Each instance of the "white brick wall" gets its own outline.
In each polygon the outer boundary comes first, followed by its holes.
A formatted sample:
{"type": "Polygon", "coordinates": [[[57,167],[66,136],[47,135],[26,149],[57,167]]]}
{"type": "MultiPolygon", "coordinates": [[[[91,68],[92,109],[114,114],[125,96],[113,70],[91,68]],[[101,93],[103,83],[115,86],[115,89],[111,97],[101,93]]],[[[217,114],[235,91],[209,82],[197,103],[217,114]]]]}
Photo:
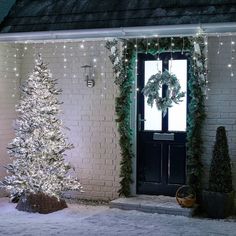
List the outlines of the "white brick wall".
{"type": "MultiPolygon", "coordinates": [[[[206,186],[208,182],[208,174],[210,162],[212,155],[212,151],[215,139],[215,136],[217,127],[222,125],[226,127],[229,147],[230,156],[232,161],[233,169],[232,168],[233,176],[234,187],[236,190],[236,61],[233,62],[232,66],[234,73],[234,77],[230,76],[231,72],[228,66],[231,62],[231,36],[218,38],[216,37],[209,37],[209,61],[209,76],[208,74],[209,84],[208,99],[206,102],[206,106],[207,116],[204,128],[203,136],[204,144],[204,153],[203,160],[205,167],[204,178],[204,182],[206,186]],[[219,40],[223,42],[223,45],[220,46],[220,54],[216,54],[219,48],[219,40]]],[[[236,37],[234,35],[232,40],[236,41],[236,37]]],[[[236,56],[234,51],[234,56],[236,56]]]]}
{"type": "MultiPolygon", "coordinates": [[[[54,77],[58,79],[58,87],[62,88],[63,92],[60,100],[64,102],[62,106],[63,113],[62,118],[66,127],[71,131],[65,131],[70,142],[74,144],[75,148],[67,153],[67,159],[75,167],[75,173],[80,179],[85,191],[83,194],[79,194],[79,197],[94,199],[112,199],[118,196],[117,192],[119,188],[119,174],[120,152],[118,142],[119,138],[115,121],[115,110],[114,106],[117,89],[114,82],[111,64],[106,54],[108,53],[104,47],[104,42],[88,42],[84,43],[84,48],[80,47],[81,43],[66,43],[66,49],[63,43],[51,44],[27,44],[27,50],[22,49],[21,68],[21,78],[26,79],[28,74],[32,72],[34,64],[34,54],[40,52],[44,60],[48,65],[54,77]],[[84,79],[83,69],[80,67],[86,64],[90,64],[94,66],[95,82],[95,88],[88,88],[84,79]],[[63,63],[66,57],[67,62],[63,63]]],[[[5,101],[1,101],[8,110],[9,90],[7,89],[4,94],[5,101]]],[[[15,116],[7,121],[11,123],[15,116]]],[[[4,150],[6,142],[1,144],[4,150]]],[[[9,158],[5,158],[5,163],[9,162],[9,158]]],[[[77,193],[72,193],[73,197],[77,197],[77,193]]],[[[12,134],[12,130],[8,128],[8,132],[12,134]]]]}
{"type": "MultiPolygon", "coordinates": [[[[64,50],[63,43],[35,44],[28,44],[26,51],[22,45],[22,50],[16,51],[17,45],[13,44],[0,44],[0,122],[0,166],[10,162],[5,148],[13,136],[12,123],[16,116],[13,108],[19,99],[18,88],[20,79],[16,79],[15,64],[22,80],[32,71],[34,63],[34,54],[39,52],[43,54],[44,61],[48,63],[54,77],[58,79],[59,87],[63,89],[63,93],[61,97],[63,113],[62,118],[65,124],[71,131],[66,131],[69,139],[76,147],[66,154],[68,159],[75,167],[75,175],[79,176],[86,192],[78,196],[93,199],[111,199],[118,196],[120,159],[119,139],[115,119],[115,98],[118,92],[113,80],[112,67],[108,58],[108,54],[103,46],[104,42],[86,42],[83,49],[78,41],[71,43],[67,43],[64,50]],[[94,88],[87,88],[81,66],[89,63],[94,66],[96,83],[94,88]],[[64,58],[68,59],[66,64],[64,58]],[[96,58],[96,62],[92,61],[96,58]]],[[[209,85],[208,100],[206,101],[207,117],[204,128],[203,136],[204,142],[204,150],[203,161],[205,166],[204,183],[207,185],[209,165],[211,158],[216,129],[220,125],[224,125],[227,130],[230,155],[233,165],[234,186],[236,190],[236,77],[230,77],[230,71],[227,65],[230,61],[231,56],[230,45],[230,37],[222,37],[223,44],[220,49],[220,55],[217,54],[219,43],[217,37],[210,37],[209,42],[209,85]]],[[[4,169],[0,167],[0,178],[5,175],[4,169]]],[[[236,68],[235,63],[232,68],[236,68]]]]}
{"type": "MultiPolygon", "coordinates": [[[[16,51],[15,45],[4,44],[2,42],[0,45],[0,179],[7,174],[3,166],[9,163],[9,159],[6,148],[8,144],[14,136],[13,129],[13,122],[16,117],[15,106],[19,98],[19,82],[20,68],[21,70],[20,63],[20,51],[16,51]]],[[[0,192],[0,196],[3,194],[0,192]]]]}

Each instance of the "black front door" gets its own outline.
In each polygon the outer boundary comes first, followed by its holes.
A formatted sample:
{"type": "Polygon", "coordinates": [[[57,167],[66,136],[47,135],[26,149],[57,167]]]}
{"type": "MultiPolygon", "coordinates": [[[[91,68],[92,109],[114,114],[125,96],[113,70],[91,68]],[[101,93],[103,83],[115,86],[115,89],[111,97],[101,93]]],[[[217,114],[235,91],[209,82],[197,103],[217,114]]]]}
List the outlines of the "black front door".
{"type": "MultiPolygon", "coordinates": [[[[148,54],[138,54],[138,89],[139,87],[137,106],[137,194],[150,194],[174,196],[178,187],[186,183],[186,143],[187,105],[188,101],[187,97],[188,63],[187,57],[181,54],[174,53],[172,58],[170,53],[164,53],[159,55],[158,60],[155,56],[148,54]],[[170,108],[165,116],[154,106],[152,108],[147,104],[146,99],[141,91],[151,75],[155,74],[159,71],[163,71],[166,69],[176,75],[179,80],[182,91],[186,92],[186,95],[181,103],[177,104],[170,108]]],[[[166,90],[164,85],[160,93],[164,95],[166,90]]]]}

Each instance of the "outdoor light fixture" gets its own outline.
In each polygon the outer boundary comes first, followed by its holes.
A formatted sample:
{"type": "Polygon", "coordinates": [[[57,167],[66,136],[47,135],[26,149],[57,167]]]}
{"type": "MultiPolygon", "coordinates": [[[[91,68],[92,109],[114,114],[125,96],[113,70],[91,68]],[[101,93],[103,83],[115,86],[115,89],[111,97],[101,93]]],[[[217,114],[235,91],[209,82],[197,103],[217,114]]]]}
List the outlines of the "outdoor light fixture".
{"type": "Polygon", "coordinates": [[[87,87],[91,88],[94,87],[95,83],[94,77],[95,77],[94,73],[92,73],[92,66],[90,65],[85,65],[81,67],[84,69],[84,75],[87,87]]]}

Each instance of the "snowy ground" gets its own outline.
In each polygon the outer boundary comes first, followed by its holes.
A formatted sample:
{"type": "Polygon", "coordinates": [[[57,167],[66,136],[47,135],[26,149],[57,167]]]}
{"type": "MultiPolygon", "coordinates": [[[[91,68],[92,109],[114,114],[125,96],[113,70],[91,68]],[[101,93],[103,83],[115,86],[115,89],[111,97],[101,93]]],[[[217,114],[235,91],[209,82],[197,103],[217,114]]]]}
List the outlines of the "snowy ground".
{"type": "Polygon", "coordinates": [[[145,213],[134,211],[124,211],[116,209],[110,209],[106,206],[89,206],[74,204],[70,204],[68,209],[45,215],[34,213],[21,212],[15,209],[15,204],[9,203],[7,198],[0,198],[0,235],[3,236],[24,236],[36,236],[40,235],[45,236],[49,235],[78,236],[91,236],[95,235],[104,236],[120,235],[125,236],[130,236],[143,235],[154,236],[184,235],[189,236],[228,235],[236,235],[236,222],[232,220],[230,221],[218,220],[196,219],[179,216],[162,215],[145,213]]]}

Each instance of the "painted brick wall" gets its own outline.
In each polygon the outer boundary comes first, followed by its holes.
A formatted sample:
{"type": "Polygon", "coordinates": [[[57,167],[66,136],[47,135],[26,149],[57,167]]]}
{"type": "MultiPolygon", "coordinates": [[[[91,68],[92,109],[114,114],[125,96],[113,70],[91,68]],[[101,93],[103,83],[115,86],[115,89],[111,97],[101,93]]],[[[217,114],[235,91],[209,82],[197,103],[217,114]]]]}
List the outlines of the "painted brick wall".
{"type": "MultiPolygon", "coordinates": [[[[19,78],[21,66],[20,57],[20,51],[16,51],[15,45],[3,44],[1,42],[0,47],[0,179],[7,174],[3,166],[8,163],[9,163],[9,159],[6,148],[8,144],[14,136],[13,129],[14,121],[16,117],[15,109],[15,105],[16,105],[19,98],[19,78]]],[[[0,196],[3,194],[0,192],[0,196]]]]}
{"type": "MultiPolygon", "coordinates": [[[[104,47],[104,42],[87,42],[83,43],[32,44],[22,45],[20,78],[22,83],[32,71],[34,66],[35,55],[40,52],[44,60],[48,65],[52,73],[53,77],[58,79],[58,87],[62,88],[63,93],[59,100],[64,102],[62,106],[63,113],[61,117],[65,125],[70,131],[65,130],[70,142],[74,144],[75,148],[67,153],[66,159],[70,162],[75,169],[74,175],[79,177],[85,192],[81,194],[74,192],[68,193],[69,196],[91,199],[112,199],[118,196],[117,192],[119,188],[119,174],[120,152],[118,141],[119,139],[115,119],[115,97],[117,93],[117,89],[113,82],[113,76],[111,64],[106,54],[108,53],[104,47]],[[94,88],[88,88],[84,79],[84,70],[80,67],[87,64],[92,64],[96,83],[94,88]]],[[[14,135],[12,127],[12,123],[16,116],[14,109],[16,101],[19,97],[12,97],[15,83],[8,78],[0,80],[1,98],[0,108],[1,112],[0,129],[1,134],[5,132],[0,143],[1,153],[5,153],[1,158],[1,164],[5,164],[10,161],[6,153],[6,145],[14,135]]],[[[1,60],[0,75],[6,73],[4,70],[4,59],[7,53],[3,48],[0,53],[2,54],[1,60]]],[[[14,55],[8,60],[7,64],[11,71],[13,68],[9,60],[14,60],[14,55]]],[[[13,47],[12,51],[13,55],[17,51],[13,47]]],[[[6,173],[1,171],[1,177],[6,173]]]]}
{"type": "MultiPolygon", "coordinates": [[[[118,134],[115,119],[114,101],[118,91],[113,82],[112,68],[106,51],[103,46],[104,42],[96,42],[76,43],[65,43],[65,49],[63,43],[31,44],[24,46],[18,52],[16,44],[8,45],[0,44],[0,114],[0,151],[1,155],[0,162],[1,166],[9,162],[6,146],[14,135],[12,125],[16,115],[14,109],[19,98],[18,89],[20,79],[24,80],[33,69],[35,53],[41,52],[45,61],[49,66],[54,77],[58,79],[59,87],[63,89],[63,93],[61,97],[63,113],[62,118],[65,124],[71,131],[66,131],[69,139],[76,147],[68,153],[67,158],[73,165],[75,169],[75,175],[79,176],[86,192],[82,194],[70,193],[73,197],[96,199],[111,199],[118,196],[117,192],[119,185],[120,151],[118,141],[118,134]],[[86,64],[93,64],[96,83],[95,88],[87,88],[81,66],[86,64]],[[15,77],[18,71],[21,78],[15,77]]],[[[203,160],[205,168],[204,177],[204,184],[207,185],[209,167],[215,136],[216,128],[220,125],[224,125],[227,130],[230,154],[233,166],[234,185],[236,190],[236,77],[230,77],[230,71],[227,65],[231,59],[230,37],[223,37],[219,39],[224,43],[220,47],[220,52],[218,56],[219,41],[218,37],[209,37],[209,83],[208,100],[206,101],[207,117],[204,128],[203,136],[204,142],[204,151],[203,160]]],[[[5,175],[4,169],[0,167],[0,178],[5,175]]],[[[236,64],[232,64],[234,69],[236,64]]]]}
{"type": "MultiPolygon", "coordinates": [[[[217,127],[222,125],[226,127],[229,147],[230,156],[232,161],[232,168],[233,175],[234,187],[236,190],[236,63],[235,59],[232,64],[232,68],[234,72],[234,77],[231,77],[231,72],[228,66],[231,62],[231,36],[218,38],[219,37],[210,37],[209,40],[209,76],[208,74],[209,84],[208,99],[206,102],[206,106],[207,116],[204,128],[203,136],[204,142],[204,153],[203,160],[205,167],[204,178],[204,182],[206,186],[208,179],[208,174],[210,162],[212,155],[212,151],[215,139],[215,136],[217,127]],[[223,45],[219,45],[219,41],[223,43],[223,45]],[[218,49],[220,53],[218,55],[218,49]]],[[[234,41],[236,41],[236,37],[232,36],[234,41]]],[[[232,53],[236,56],[235,52],[232,53]]]]}
{"type": "Polygon", "coordinates": [[[26,45],[27,50],[23,49],[22,65],[21,76],[23,80],[32,71],[34,64],[34,55],[40,52],[51,71],[54,78],[58,78],[58,87],[62,88],[63,92],[60,100],[64,102],[62,106],[63,113],[62,118],[66,127],[70,128],[70,132],[65,130],[70,141],[76,147],[71,151],[67,153],[67,160],[75,167],[75,173],[80,179],[85,191],[83,194],[71,193],[72,197],[78,197],[94,199],[112,199],[118,196],[117,192],[119,188],[119,172],[120,154],[117,129],[115,121],[115,110],[114,106],[117,89],[114,85],[112,69],[110,62],[106,54],[108,53],[104,47],[104,42],[72,43],[42,44],[26,45]],[[95,88],[88,88],[84,79],[84,70],[80,67],[90,63],[93,67],[95,78],[95,88]]]}

